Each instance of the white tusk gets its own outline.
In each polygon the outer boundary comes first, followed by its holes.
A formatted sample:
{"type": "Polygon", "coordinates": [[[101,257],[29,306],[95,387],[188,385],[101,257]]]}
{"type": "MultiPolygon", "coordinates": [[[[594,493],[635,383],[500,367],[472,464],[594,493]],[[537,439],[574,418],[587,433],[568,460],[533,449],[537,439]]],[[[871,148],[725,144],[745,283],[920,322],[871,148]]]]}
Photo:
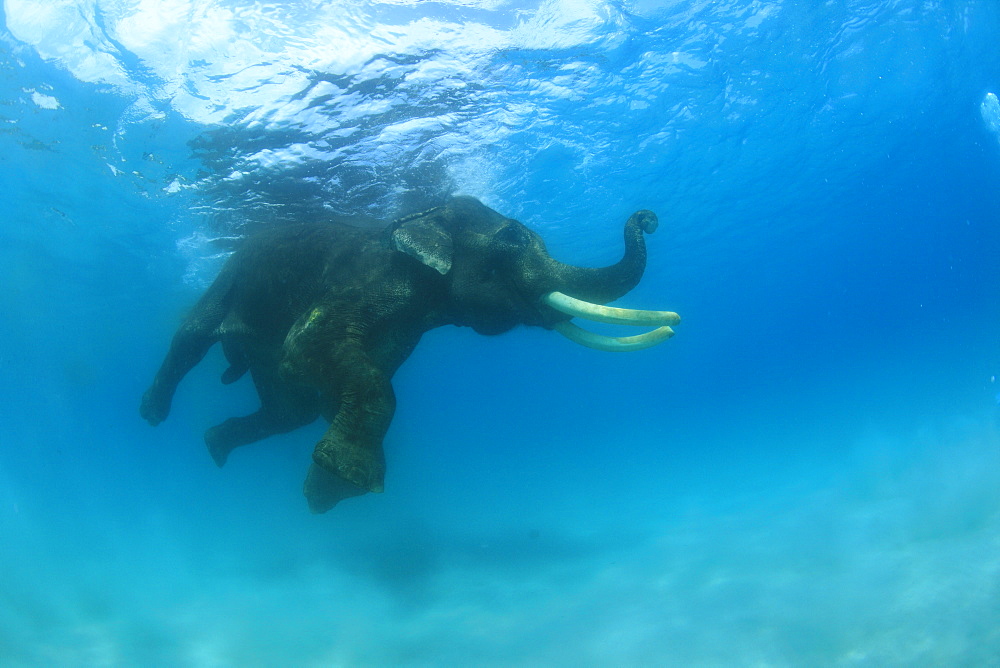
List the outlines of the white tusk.
{"type": "Polygon", "coordinates": [[[542,298],[543,302],[553,308],[567,315],[576,316],[592,321],[615,324],[647,326],[664,325],[677,325],[680,321],[680,317],[677,313],[666,311],[638,310],[620,308],[599,305],[577,299],[560,292],[550,292],[542,298]]]}
{"type": "Polygon", "coordinates": [[[654,346],[670,338],[675,332],[668,326],[662,326],[654,330],[638,335],[626,337],[613,337],[597,334],[583,329],[568,321],[564,321],[554,324],[554,329],[567,338],[576,343],[594,349],[611,352],[623,352],[640,350],[654,346]]]}

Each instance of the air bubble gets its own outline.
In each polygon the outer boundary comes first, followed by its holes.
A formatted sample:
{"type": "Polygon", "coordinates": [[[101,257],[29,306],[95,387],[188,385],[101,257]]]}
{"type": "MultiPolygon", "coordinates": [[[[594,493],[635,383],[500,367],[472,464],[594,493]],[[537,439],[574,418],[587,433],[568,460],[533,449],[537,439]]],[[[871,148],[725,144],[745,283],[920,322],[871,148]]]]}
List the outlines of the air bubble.
{"type": "Polygon", "coordinates": [[[988,130],[992,133],[1000,140],[1000,99],[993,93],[991,92],[986,94],[980,106],[980,112],[983,120],[986,125],[988,130]]]}

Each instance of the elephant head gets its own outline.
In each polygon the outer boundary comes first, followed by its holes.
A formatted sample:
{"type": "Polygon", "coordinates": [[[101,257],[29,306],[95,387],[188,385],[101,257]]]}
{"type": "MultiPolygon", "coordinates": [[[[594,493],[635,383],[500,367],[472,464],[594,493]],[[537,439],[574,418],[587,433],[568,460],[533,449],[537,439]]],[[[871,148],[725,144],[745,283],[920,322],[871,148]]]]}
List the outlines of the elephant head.
{"type": "Polygon", "coordinates": [[[385,469],[382,442],[396,406],[391,378],[427,330],[448,324],[471,327],[480,334],[497,335],[521,324],[553,329],[576,343],[607,351],[640,350],[668,339],[679,319],[676,313],[615,308],[604,305],[633,289],[642,276],[646,261],[644,234],[654,232],[658,221],[651,211],[636,211],[625,224],[625,252],[620,262],[605,268],[581,268],[561,263],[549,256],[541,236],[469,197],[456,197],[439,207],[403,218],[382,230],[369,230],[328,223],[312,223],[273,229],[251,238],[234,254],[175,335],[169,352],[140,406],[142,415],[154,426],[167,416],[176,385],[218,340],[230,364],[222,382],[233,382],[249,370],[261,401],[261,409],[250,416],[232,418],[206,431],[206,444],[220,467],[234,448],[305,425],[323,413],[331,424],[315,448],[304,491],[314,512],[324,512],[346,497],[382,490],[385,469]],[[574,316],[595,321],[648,327],[652,330],[629,338],[593,334],[570,322],[574,316]]]}
{"type": "Polygon", "coordinates": [[[603,268],[581,268],[561,263],[550,256],[541,237],[517,221],[504,217],[471,197],[455,197],[446,206],[398,220],[391,229],[391,245],[441,274],[448,286],[447,308],[442,315],[446,323],[471,327],[480,334],[500,334],[522,323],[556,330],[578,343],[604,350],[634,350],[654,345],[669,338],[680,318],[675,313],[600,307],[623,296],[637,285],[645,269],[646,252],[643,234],[655,232],[658,222],[652,211],[637,211],[625,225],[625,254],[617,264],[603,268]],[[571,316],[602,322],[659,327],[654,331],[631,337],[608,337],[585,332],[568,321],[571,316]]]}

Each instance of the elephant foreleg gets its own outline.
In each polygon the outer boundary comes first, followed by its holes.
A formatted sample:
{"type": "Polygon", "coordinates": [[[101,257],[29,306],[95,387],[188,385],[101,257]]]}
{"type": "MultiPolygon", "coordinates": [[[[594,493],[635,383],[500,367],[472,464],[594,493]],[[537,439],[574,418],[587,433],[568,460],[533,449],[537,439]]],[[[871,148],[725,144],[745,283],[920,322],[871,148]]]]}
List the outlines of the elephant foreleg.
{"type": "Polygon", "coordinates": [[[309,468],[304,485],[304,493],[306,497],[311,511],[318,514],[327,512],[343,499],[364,494],[368,491],[345,480],[338,475],[332,473],[312,462],[309,468]]]}
{"type": "MultiPolygon", "coordinates": [[[[359,349],[339,356],[337,372],[340,406],[328,430],[317,444],[312,459],[319,466],[350,484],[347,490],[353,492],[341,498],[368,491],[381,492],[384,487],[385,464],[382,443],[391,421],[395,408],[395,396],[388,376],[375,365],[364,352],[359,349]]],[[[307,496],[310,488],[307,480],[307,496]]]]}
{"type": "Polygon", "coordinates": [[[319,394],[315,389],[293,384],[280,377],[276,366],[270,359],[266,363],[250,364],[250,370],[261,404],[261,409],[250,415],[228,419],[221,424],[211,428],[205,434],[205,441],[211,455],[218,466],[224,466],[231,451],[238,447],[258,441],[276,434],[288,432],[308,424],[315,420],[320,412],[319,394]]]}

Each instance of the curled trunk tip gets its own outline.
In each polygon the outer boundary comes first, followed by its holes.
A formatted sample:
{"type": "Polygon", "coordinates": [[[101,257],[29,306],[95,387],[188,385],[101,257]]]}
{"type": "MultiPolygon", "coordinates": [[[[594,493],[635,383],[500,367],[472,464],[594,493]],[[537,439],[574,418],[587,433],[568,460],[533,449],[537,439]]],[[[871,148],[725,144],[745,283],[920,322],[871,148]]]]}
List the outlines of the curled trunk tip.
{"type": "Polygon", "coordinates": [[[557,289],[563,292],[592,303],[603,304],[616,300],[634,288],[642,277],[646,264],[646,250],[644,234],[651,233],[658,228],[658,217],[650,210],[641,210],[631,214],[624,227],[624,253],[621,259],[615,264],[601,268],[585,268],[568,265],[552,260],[557,289]]]}

